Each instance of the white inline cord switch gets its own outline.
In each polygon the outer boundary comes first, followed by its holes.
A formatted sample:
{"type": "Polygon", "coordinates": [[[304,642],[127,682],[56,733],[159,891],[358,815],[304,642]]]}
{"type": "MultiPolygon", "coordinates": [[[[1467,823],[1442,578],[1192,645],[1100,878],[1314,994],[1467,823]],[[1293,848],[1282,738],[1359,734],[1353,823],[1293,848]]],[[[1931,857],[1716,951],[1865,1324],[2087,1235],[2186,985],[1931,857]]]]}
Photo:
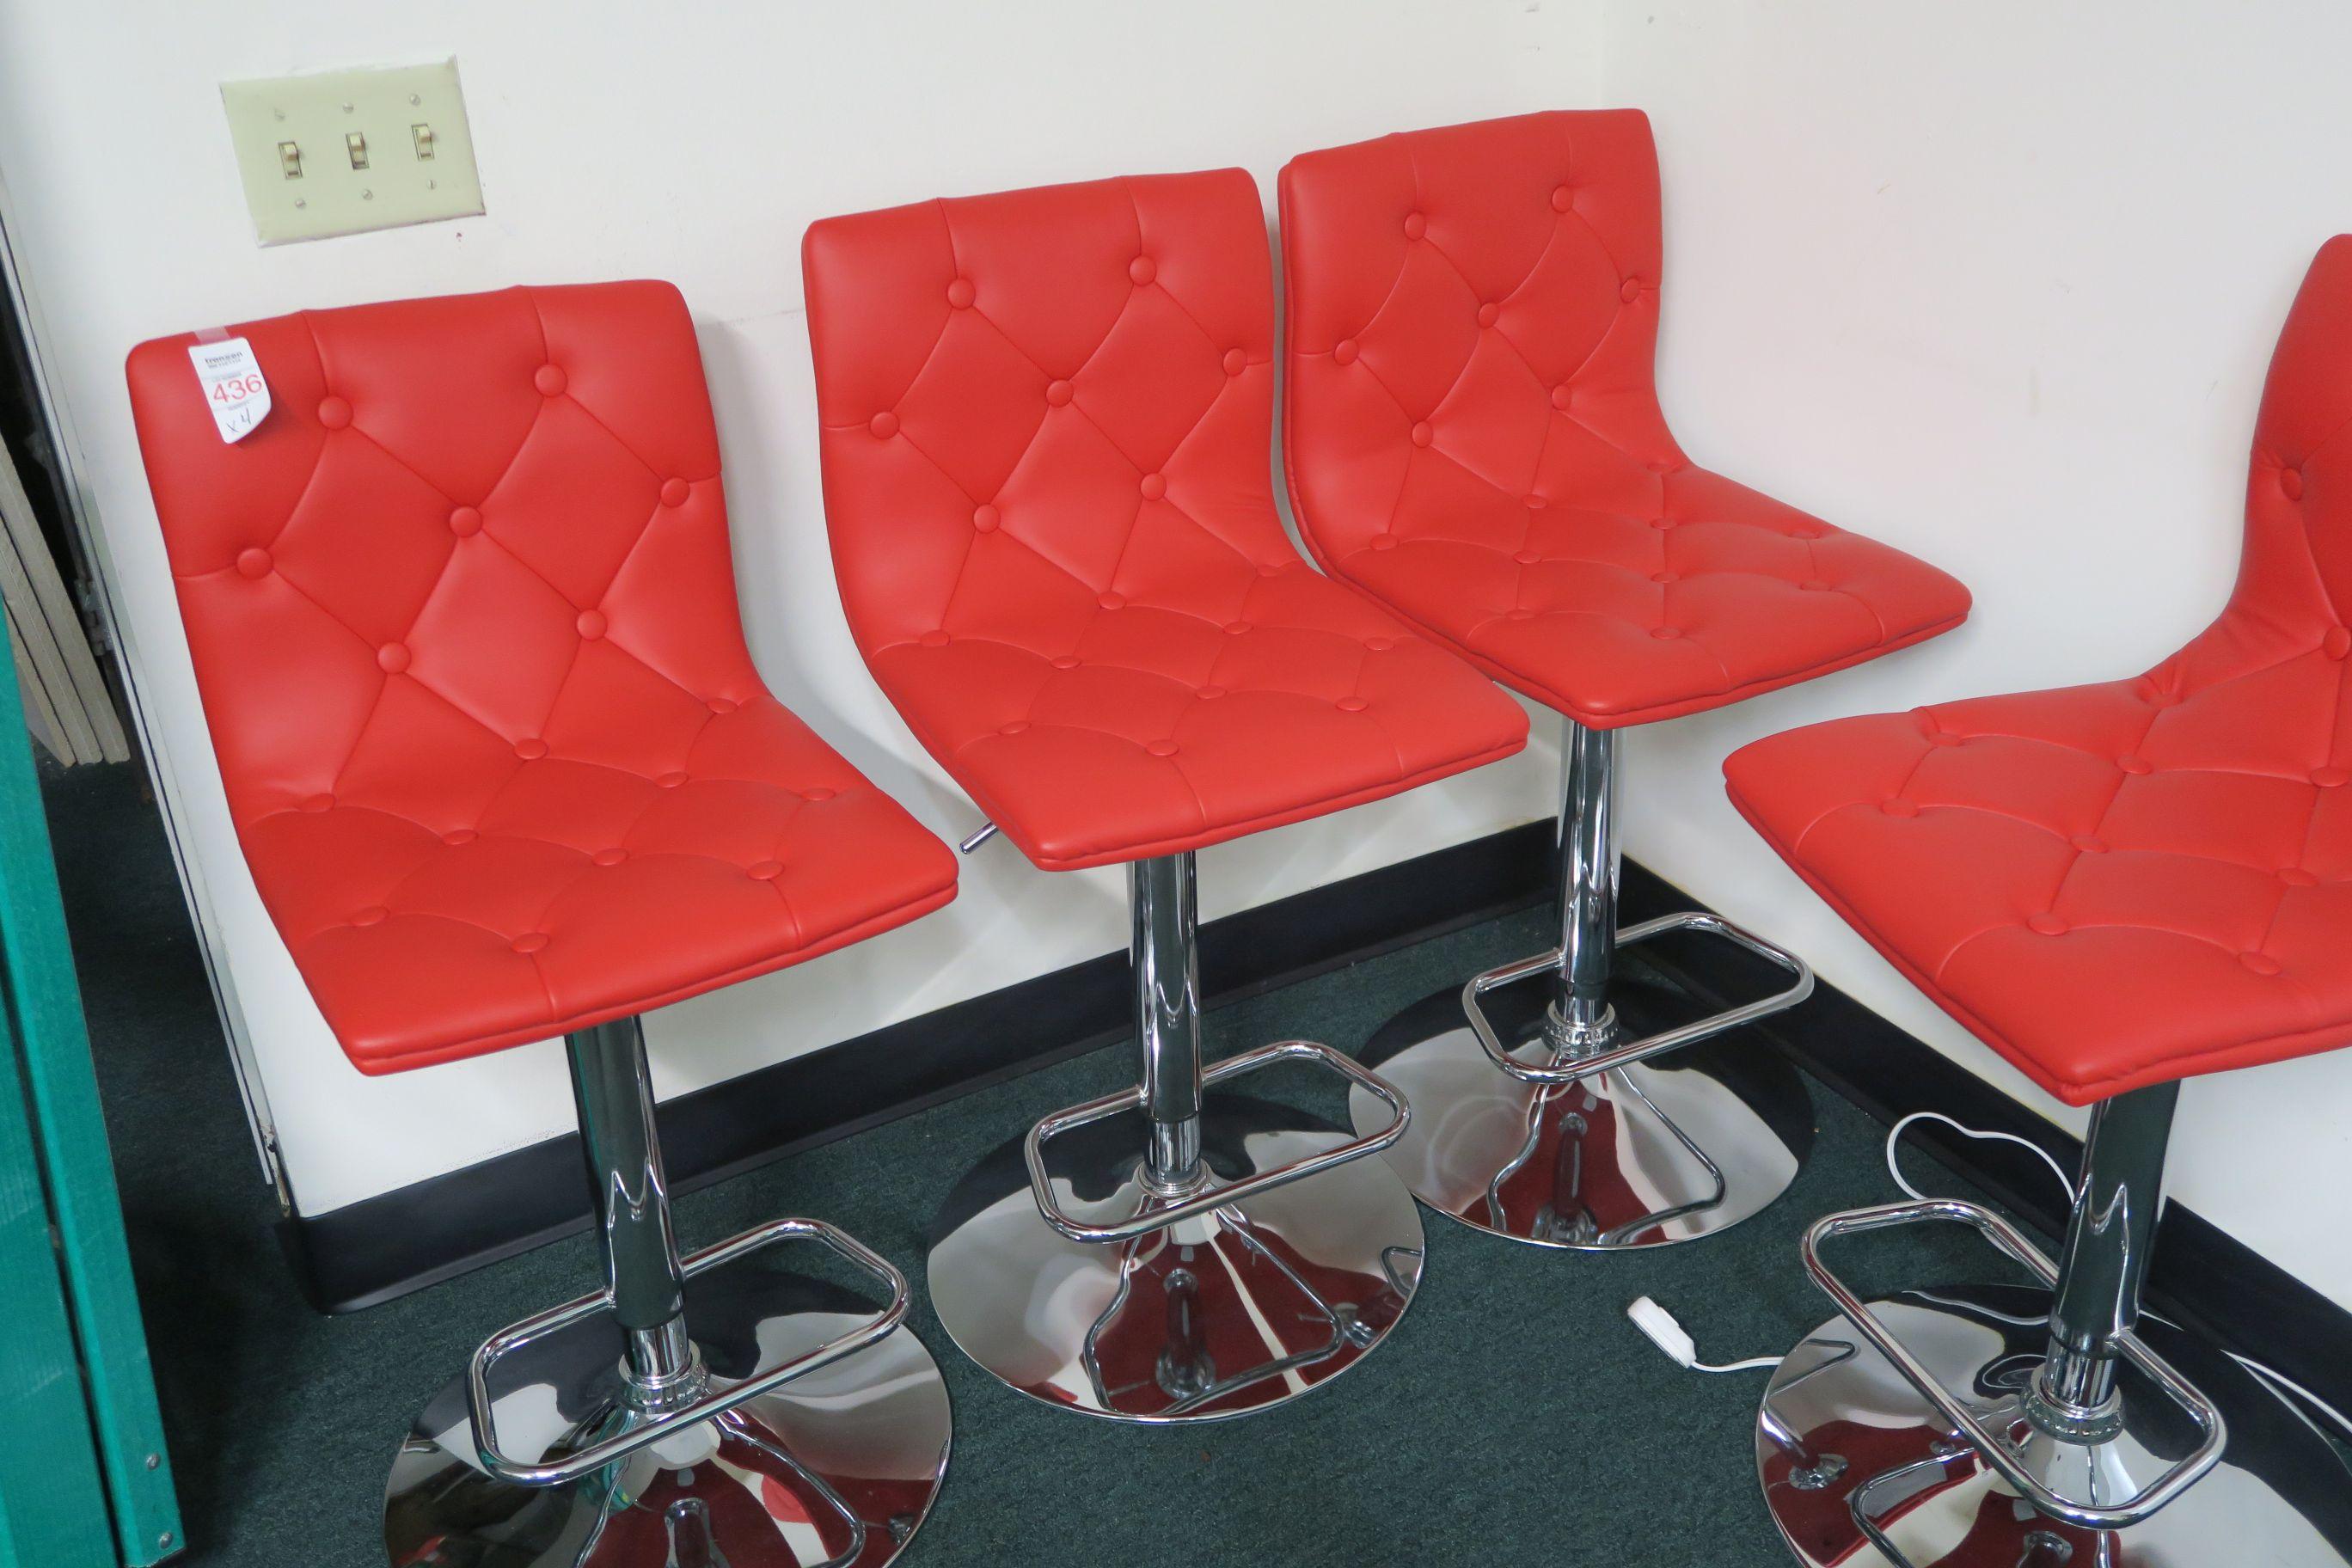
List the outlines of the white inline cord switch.
{"type": "Polygon", "coordinates": [[[1626,1310],[1628,1317],[1664,1353],[1684,1368],[1705,1373],[1728,1373],[1771,1368],[1780,1364],[1780,1357],[1762,1357],[1717,1365],[1698,1362],[1694,1340],[1667,1310],[1646,1295],[1631,1301],[1626,1310]]]}

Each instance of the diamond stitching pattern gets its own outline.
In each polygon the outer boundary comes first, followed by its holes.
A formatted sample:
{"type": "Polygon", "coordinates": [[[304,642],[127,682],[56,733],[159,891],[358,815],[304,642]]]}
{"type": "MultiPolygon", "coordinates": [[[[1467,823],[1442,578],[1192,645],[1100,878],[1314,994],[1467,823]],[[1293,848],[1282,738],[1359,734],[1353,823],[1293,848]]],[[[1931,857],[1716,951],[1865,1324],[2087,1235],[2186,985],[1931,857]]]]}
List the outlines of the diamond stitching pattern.
{"type": "Polygon", "coordinates": [[[1981,700],[1815,726],[1745,747],[1726,764],[1734,799],[1785,858],[1933,998],[2054,1093],[2078,1105],[2170,1079],[2276,1059],[2352,1042],[2352,788],[2351,693],[2333,567],[2347,522],[2329,446],[2352,407],[2352,241],[2336,239],[2316,258],[2274,355],[2251,462],[2244,562],[2237,592],[2221,619],[2183,650],[2139,679],[1981,700]]]}
{"type": "Polygon", "coordinates": [[[1282,176],[1290,383],[1285,446],[1295,507],[1317,559],[1517,689],[1600,728],[1697,711],[1863,660],[1948,629],[1966,615],[1967,591],[1939,571],[1689,464],[1658,412],[1652,374],[1661,258],[1654,153],[1638,112],[1549,113],[1402,135],[1298,157],[1282,176]]]}
{"type": "Polygon", "coordinates": [[[186,369],[185,337],[142,345],[130,363],[134,407],[232,811],[261,895],[331,1026],[362,1071],[391,1071],[544,1037],[810,957],[931,909],[952,894],[952,858],[770,696],[749,661],[737,619],[715,435],[684,302],[665,284],[532,289],[289,316],[247,326],[278,408],[253,437],[226,448],[213,433],[186,369]]]}
{"type": "Polygon", "coordinates": [[[1267,460],[1272,395],[1271,291],[1262,217],[1247,175],[1229,171],[1017,192],[826,220],[812,227],[803,250],[817,375],[829,525],[845,610],[868,665],[924,745],[1034,861],[1058,869],[1170,853],[1383,795],[1519,749],[1525,716],[1473,671],[1297,560],[1274,507],[1267,460]]]}

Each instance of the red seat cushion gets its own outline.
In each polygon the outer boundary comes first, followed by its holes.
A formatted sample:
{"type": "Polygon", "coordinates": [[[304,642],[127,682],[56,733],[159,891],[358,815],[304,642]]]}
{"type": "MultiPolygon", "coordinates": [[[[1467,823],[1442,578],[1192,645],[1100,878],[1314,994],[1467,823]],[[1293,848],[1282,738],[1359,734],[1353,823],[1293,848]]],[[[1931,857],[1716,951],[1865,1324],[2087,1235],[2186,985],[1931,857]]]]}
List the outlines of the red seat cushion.
{"type": "Polygon", "coordinates": [[[1270,486],[1272,287],[1261,208],[1248,174],[1234,170],[1031,190],[828,219],[811,226],[803,248],[833,552],[849,624],[875,677],[932,755],[1036,864],[1061,869],[1176,853],[1382,796],[1519,751],[1527,734],[1524,711],[1470,668],[1301,562],[1283,530],[1270,486]]]}
{"type": "Polygon", "coordinates": [[[1820,724],[1759,742],[1731,755],[1725,772],[1738,807],[1799,873],[1937,1003],[2060,1099],[2081,1105],[2147,1084],[2318,1051],[2352,1041],[2352,738],[2346,730],[2352,556],[2352,239],[2338,237],[2315,261],[2274,356],[2254,443],[2243,566],[2233,600],[2213,627],[2145,678],[1820,724]]]}
{"type": "Polygon", "coordinates": [[[677,290],[660,283],[523,289],[299,314],[241,325],[270,386],[273,410],[250,437],[224,445],[202,398],[184,336],[142,343],[128,361],[134,412],[207,718],[240,840],[262,898],[331,1026],[362,1072],[412,1068],[550,1037],[786,965],[914,918],[953,896],[952,854],[771,697],[745,652],[734,595],[717,443],[692,326],[677,290]]]}
{"type": "Polygon", "coordinates": [[[1280,175],[1288,365],[1285,447],[1294,508],[1317,559],[1511,686],[1593,728],[1612,728],[1698,711],[1849,666],[1949,629],[1967,615],[1968,591],[1943,572],[1692,465],[1664,426],[1652,380],[1662,260],[1657,171],[1647,121],[1638,111],[1553,112],[1415,132],[1298,156],[1280,175]]]}

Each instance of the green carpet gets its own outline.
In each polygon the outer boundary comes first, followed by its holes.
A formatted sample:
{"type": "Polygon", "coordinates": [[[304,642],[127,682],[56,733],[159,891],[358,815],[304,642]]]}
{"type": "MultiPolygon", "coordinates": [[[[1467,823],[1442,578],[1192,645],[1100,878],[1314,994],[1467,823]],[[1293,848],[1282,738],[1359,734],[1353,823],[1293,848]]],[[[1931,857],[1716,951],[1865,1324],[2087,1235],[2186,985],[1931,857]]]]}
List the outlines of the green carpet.
{"type": "MultiPolygon", "coordinates": [[[[1677,1314],[1710,1361],[1781,1352],[1829,1314],[1796,1259],[1797,1233],[1822,1212],[1894,1197],[1880,1158],[1884,1128],[1815,1085],[1821,1142],[1791,1192],[1766,1214],[1720,1237],[1654,1254],[1598,1258],[1507,1245],[1431,1215],[1422,1290],[1391,1342],[1333,1385],[1275,1413],[1186,1431],[1130,1427],[1054,1411],[1001,1387],[958,1353],[922,1301],[923,1226],[942,1194],[978,1158],[1045,1111],[1132,1081],[1126,1047],[1094,1054],[769,1167],[680,1202],[682,1239],[695,1247],[782,1213],[837,1222],[903,1266],[919,1286],[913,1326],[943,1366],[955,1405],[955,1452],[939,1506],[901,1561],[913,1568],[1015,1563],[1345,1565],[1477,1563],[1483,1568],[1787,1563],[1754,1482],[1751,1425],[1764,1374],[1698,1375],[1661,1357],[1622,1316],[1629,1300],[1651,1293],[1677,1314]]],[[[132,768],[87,768],[47,777],[47,795],[190,1544],[184,1563],[215,1568],[383,1568],[378,1513],[385,1468],[413,1413],[494,1327],[588,1289],[595,1270],[588,1239],[575,1238],[352,1317],[317,1317],[302,1303],[269,1232],[276,1206],[261,1182],[161,826],[132,768]]],[[[1477,969],[1543,947],[1547,917],[1533,912],[1440,939],[1213,1013],[1206,1032],[1213,1058],[1273,1038],[1307,1036],[1353,1050],[1397,1008],[1477,969]]],[[[1865,1285],[1985,1277],[1987,1258],[1916,1232],[1870,1246],[1865,1285]]],[[[1948,1191],[1960,1184],[1921,1159],[1922,1173],[1948,1191]]],[[[1312,1102],[1343,1119],[1339,1090],[1312,1102]]]]}

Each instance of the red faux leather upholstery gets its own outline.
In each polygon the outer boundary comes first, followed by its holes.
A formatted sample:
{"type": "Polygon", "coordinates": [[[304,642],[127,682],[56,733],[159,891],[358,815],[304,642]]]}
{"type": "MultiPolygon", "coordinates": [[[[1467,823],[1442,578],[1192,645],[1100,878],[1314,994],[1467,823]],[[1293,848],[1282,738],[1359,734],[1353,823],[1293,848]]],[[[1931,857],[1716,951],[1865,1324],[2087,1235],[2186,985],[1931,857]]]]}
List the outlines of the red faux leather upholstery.
{"type": "Polygon", "coordinates": [[[1233,170],[1022,191],[828,219],[810,227],[803,250],[834,562],[850,626],[873,673],[926,748],[1038,866],[1066,868],[1173,854],[1390,795],[1519,751],[1527,736],[1524,711],[1467,668],[1301,562],[1283,530],[1271,492],[1272,293],[1262,210],[1247,174],[1233,170]]]}
{"type": "Polygon", "coordinates": [[[216,435],[181,336],[141,344],[127,365],[138,428],[228,802],[259,892],[330,1025],[363,1073],[418,1067],[563,1033],[797,962],[913,919],[953,896],[953,856],[768,694],[744,647],[734,595],[716,437],[692,326],[677,290],[656,282],[503,291],[290,315],[232,329],[254,347],[275,405],[257,430],[232,447],[216,435]]]}
{"type": "Polygon", "coordinates": [[[2336,237],[2315,260],[2274,353],[2253,444],[2242,569],[2231,603],[2215,624],[2180,652],[2137,679],[1981,700],[1816,725],[1752,743],[1726,762],[1733,801],[1797,871],[1927,994],[2053,1093],[2079,1105],[2148,1084],[2318,1051],[2352,1041],[2352,740],[2346,728],[2352,566],[2352,237],[2336,237]]]}
{"type": "Polygon", "coordinates": [[[1864,661],[1956,626],[1970,603],[1958,581],[1899,552],[1836,528],[1690,463],[1665,427],[1652,382],[1662,257],[1657,170],[1646,118],[1625,111],[1547,113],[1414,132],[1298,156],[1280,175],[1288,365],[1285,449],[1294,510],[1318,560],[1514,688],[1592,728],[1613,728],[1699,711],[1864,661]]]}

